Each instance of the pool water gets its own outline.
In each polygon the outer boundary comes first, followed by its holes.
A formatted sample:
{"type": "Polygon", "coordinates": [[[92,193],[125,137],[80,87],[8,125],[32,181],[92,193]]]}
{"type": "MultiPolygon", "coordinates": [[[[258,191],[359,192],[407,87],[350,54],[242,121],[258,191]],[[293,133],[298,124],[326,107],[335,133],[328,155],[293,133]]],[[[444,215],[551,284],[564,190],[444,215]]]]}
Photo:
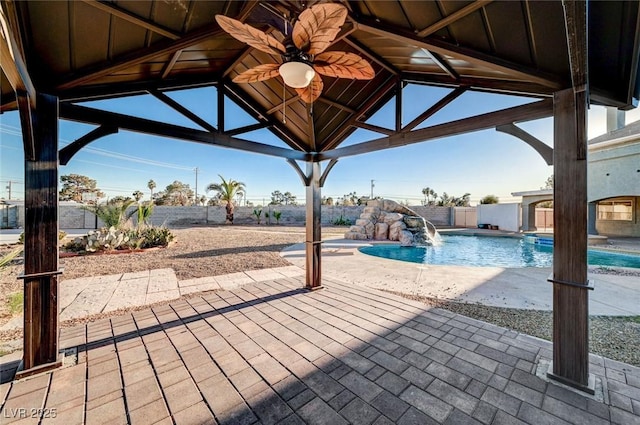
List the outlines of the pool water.
{"type": "MultiPolygon", "coordinates": [[[[363,247],[359,249],[363,253],[374,256],[403,261],[426,264],[445,265],[490,266],[510,268],[533,267],[551,267],[553,258],[553,247],[549,246],[526,243],[520,238],[463,236],[455,235],[444,235],[442,244],[438,246],[414,247],[401,247],[397,245],[385,244],[363,247]]],[[[588,265],[640,268],[640,255],[625,254],[593,249],[588,249],[588,265]]]]}

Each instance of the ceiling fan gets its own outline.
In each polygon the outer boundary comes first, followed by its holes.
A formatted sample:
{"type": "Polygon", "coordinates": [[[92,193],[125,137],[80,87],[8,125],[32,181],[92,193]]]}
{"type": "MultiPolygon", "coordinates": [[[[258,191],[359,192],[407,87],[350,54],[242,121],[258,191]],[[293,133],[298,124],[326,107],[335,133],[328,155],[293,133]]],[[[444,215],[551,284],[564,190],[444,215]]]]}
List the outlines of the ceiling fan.
{"type": "Polygon", "coordinates": [[[274,37],[239,21],[222,15],[215,15],[216,20],[222,29],[238,40],[264,52],[281,56],[283,64],[262,64],[243,72],[232,80],[237,83],[249,83],[266,80],[280,75],[286,85],[294,88],[302,100],[307,103],[312,103],[322,92],[323,84],[320,74],[330,77],[369,80],[374,77],[374,70],[366,60],[353,53],[334,51],[325,52],[337,35],[347,16],[347,9],[339,4],[325,3],[312,6],[302,12],[293,26],[291,34],[287,35],[287,23],[285,20],[285,39],[283,44],[274,37]]]}

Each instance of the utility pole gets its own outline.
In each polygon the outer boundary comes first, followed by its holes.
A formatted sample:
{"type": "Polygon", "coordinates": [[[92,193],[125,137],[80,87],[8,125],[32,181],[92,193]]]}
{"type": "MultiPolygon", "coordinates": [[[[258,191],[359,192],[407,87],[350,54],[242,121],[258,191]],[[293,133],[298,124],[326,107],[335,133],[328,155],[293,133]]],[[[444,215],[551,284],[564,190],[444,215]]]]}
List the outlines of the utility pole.
{"type": "Polygon", "coordinates": [[[370,199],[373,200],[373,190],[375,186],[374,183],[375,180],[372,179],[371,182],[371,192],[370,199]]]}
{"type": "Polygon", "coordinates": [[[12,183],[13,183],[10,179],[6,188],[8,191],[8,200],[11,200],[12,194],[12,183]]]}
{"type": "Polygon", "coordinates": [[[195,171],[195,204],[197,205],[199,201],[198,198],[198,175],[199,169],[197,166],[194,171],[195,171]]]}

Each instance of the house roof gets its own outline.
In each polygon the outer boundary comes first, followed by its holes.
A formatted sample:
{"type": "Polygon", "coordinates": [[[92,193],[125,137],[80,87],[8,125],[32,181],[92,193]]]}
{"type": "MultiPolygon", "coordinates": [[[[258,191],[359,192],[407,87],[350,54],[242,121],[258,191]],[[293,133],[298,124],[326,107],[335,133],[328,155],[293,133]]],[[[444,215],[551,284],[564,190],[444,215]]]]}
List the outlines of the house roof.
{"type": "MultiPolygon", "coordinates": [[[[169,2],[162,0],[138,1],[2,1],[10,42],[2,59],[18,57],[14,72],[4,66],[0,79],[2,112],[18,108],[15,73],[27,75],[37,91],[57,95],[61,102],[61,117],[104,124],[124,121],[122,116],[99,116],[67,105],[84,100],[150,93],[184,114],[191,113],[195,122],[200,117],[165,96],[167,90],[212,85],[256,118],[257,124],[240,129],[226,130],[223,124],[199,123],[206,133],[214,133],[221,144],[244,149],[237,138],[245,132],[266,126],[294,151],[304,153],[328,153],[323,159],[333,158],[330,153],[359,127],[380,133],[379,147],[403,142],[392,137],[401,137],[466,90],[526,95],[543,100],[558,90],[572,86],[571,56],[562,2],[520,1],[344,1],[350,15],[329,50],[352,52],[370,61],[376,75],[368,81],[323,77],[325,91],[309,108],[292,89],[284,87],[281,78],[250,84],[236,84],[231,81],[239,73],[258,64],[281,62],[281,58],[251,48],[222,31],[213,17],[220,13],[237,19],[283,40],[283,15],[294,17],[315,1],[213,1],[169,2]],[[407,124],[398,109],[395,128],[379,128],[365,122],[390,99],[401,96],[401,88],[411,83],[452,88],[448,96],[425,108],[425,112],[407,124]]],[[[640,93],[638,66],[640,15],[638,2],[616,1],[608,2],[589,2],[588,45],[590,101],[626,109],[633,106],[640,93]]],[[[130,126],[152,127],[145,122],[130,122],[130,126]]],[[[207,135],[198,133],[187,137],[207,139],[207,135]]],[[[413,138],[422,140],[426,135],[420,132],[413,138]]],[[[302,155],[288,155],[293,159],[305,159],[302,155]]]]}
{"type": "Polygon", "coordinates": [[[633,138],[640,140],[640,119],[627,125],[623,127],[604,134],[596,137],[588,141],[590,146],[605,142],[616,141],[614,140],[633,138]]]}

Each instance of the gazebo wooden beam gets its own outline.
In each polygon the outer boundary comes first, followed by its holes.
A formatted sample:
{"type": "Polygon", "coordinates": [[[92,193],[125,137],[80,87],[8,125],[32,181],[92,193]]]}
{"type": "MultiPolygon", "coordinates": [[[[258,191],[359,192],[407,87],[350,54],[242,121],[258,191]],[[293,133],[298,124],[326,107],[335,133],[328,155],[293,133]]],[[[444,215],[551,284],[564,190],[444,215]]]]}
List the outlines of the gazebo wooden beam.
{"type": "Polygon", "coordinates": [[[15,92],[21,123],[25,159],[34,159],[36,155],[35,139],[32,118],[36,108],[36,90],[27,68],[22,46],[22,41],[18,32],[14,33],[12,29],[18,28],[15,5],[11,2],[3,2],[0,11],[0,67],[15,92]]]}
{"type": "Polygon", "coordinates": [[[304,152],[279,147],[251,141],[232,137],[218,132],[214,133],[130,116],[71,104],[60,104],[60,117],[69,120],[106,126],[146,134],[200,143],[274,156],[299,160],[308,160],[311,156],[304,152]]]}
{"type": "Polygon", "coordinates": [[[451,24],[485,6],[491,3],[494,0],[477,0],[464,7],[438,21],[426,28],[416,33],[417,37],[426,37],[451,24]]]}
{"type": "Polygon", "coordinates": [[[407,132],[400,132],[394,135],[320,153],[316,157],[317,161],[338,158],[377,151],[423,142],[434,139],[477,131],[492,128],[499,125],[544,118],[553,115],[553,102],[550,98],[532,103],[484,114],[407,132]]]}
{"type": "Polygon", "coordinates": [[[176,40],[180,38],[180,34],[163,27],[151,21],[142,18],[124,9],[123,9],[112,3],[108,3],[104,1],[94,0],[80,0],[87,4],[114,16],[127,21],[145,29],[173,40],[176,40]]]}
{"type": "MultiPolygon", "coordinates": [[[[110,75],[136,65],[144,63],[164,55],[173,54],[177,51],[187,48],[207,40],[213,37],[226,34],[217,24],[212,24],[195,31],[179,39],[164,43],[158,43],[148,48],[144,48],[139,51],[135,51],[115,60],[113,64],[106,67],[104,63],[81,70],[75,75],[70,76],[68,80],[60,84],[56,88],[57,91],[65,91],[88,83],[96,79],[110,75]]],[[[258,2],[247,2],[247,5],[236,19],[243,21],[247,17],[253,8],[257,6],[258,2]]]]}
{"type": "Polygon", "coordinates": [[[563,84],[552,77],[546,75],[538,70],[532,69],[486,54],[470,49],[450,44],[434,38],[425,39],[417,36],[413,33],[400,28],[391,26],[362,17],[358,19],[357,28],[362,31],[402,43],[415,46],[442,55],[446,55],[466,61],[475,65],[503,73],[513,78],[531,82],[556,90],[562,88],[563,84]]]}

